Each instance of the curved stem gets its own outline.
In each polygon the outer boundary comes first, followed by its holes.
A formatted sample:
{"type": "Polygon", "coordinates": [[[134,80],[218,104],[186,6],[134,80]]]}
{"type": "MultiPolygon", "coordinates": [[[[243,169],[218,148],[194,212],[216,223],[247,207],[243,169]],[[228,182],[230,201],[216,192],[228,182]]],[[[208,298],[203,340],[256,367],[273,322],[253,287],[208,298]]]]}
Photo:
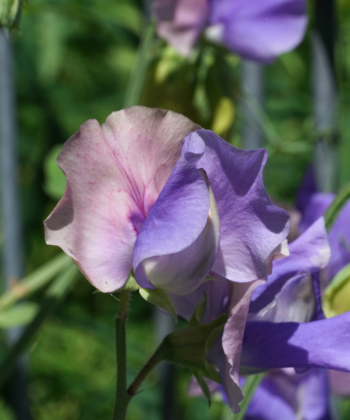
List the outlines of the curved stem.
{"type": "Polygon", "coordinates": [[[126,418],[127,407],[130,399],[126,391],[127,383],[126,354],[126,324],[129,299],[129,291],[122,291],[120,294],[120,303],[118,312],[115,323],[116,333],[116,350],[117,372],[116,394],[114,410],[113,416],[113,420],[125,420],[126,418]]]}
{"type": "Polygon", "coordinates": [[[245,414],[254,395],[255,391],[260,384],[265,374],[261,372],[261,374],[252,375],[247,377],[246,381],[243,388],[243,392],[244,398],[240,405],[240,407],[241,411],[237,414],[234,417],[235,420],[243,420],[245,416],[245,414]]]}
{"type": "Polygon", "coordinates": [[[127,390],[128,397],[131,398],[136,395],[138,390],[146,378],[149,374],[161,361],[165,360],[165,345],[163,341],[148,361],[143,367],[127,390]]]}

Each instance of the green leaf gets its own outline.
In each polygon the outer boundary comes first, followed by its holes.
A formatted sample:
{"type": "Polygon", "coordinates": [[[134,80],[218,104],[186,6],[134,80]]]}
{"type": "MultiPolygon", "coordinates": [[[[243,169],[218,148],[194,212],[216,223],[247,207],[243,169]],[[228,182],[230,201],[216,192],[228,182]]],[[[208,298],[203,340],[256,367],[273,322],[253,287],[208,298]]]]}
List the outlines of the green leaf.
{"type": "Polygon", "coordinates": [[[325,313],[328,318],[350,311],[350,302],[349,298],[350,288],[350,264],[342,269],[334,278],[330,284],[327,288],[324,294],[323,301],[322,305],[325,313]]]}
{"type": "Polygon", "coordinates": [[[146,289],[140,288],[139,291],[140,295],[147,301],[171,313],[174,317],[175,321],[177,321],[177,314],[174,306],[170,298],[166,292],[164,290],[160,289],[146,289]]]}
{"type": "Polygon", "coordinates": [[[55,199],[60,199],[63,195],[65,190],[66,184],[66,178],[62,171],[59,167],[56,162],[57,157],[60,152],[62,148],[61,144],[53,147],[46,156],[44,162],[44,166],[45,180],[44,187],[45,191],[51,198],[55,199]]]}
{"type": "Polygon", "coordinates": [[[205,293],[204,297],[199,304],[195,310],[188,324],[189,327],[192,326],[198,325],[202,320],[207,306],[207,296],[205,293]]]}
{"type": "Polygon", "coordinates": [[[72,259],[65,254],[62,253],[45,264],[21,280],[22,281],[15,282],[11,285],[10,289],[0,296],[0,312],[17,301],[26,297],[47,284],[52,278],[65,269],[74,265],[72,259]]]}
{"type": "Polygon", "coordinates": [[[38,304],[31,302],[27,302],[25,303],[19,304],[7,309],[0,313],[0,328],[9,328],[21,326],[25,325],[31,322],[36,314],[38,309],[38,304]]]}
{"type": "Polygon", "coordinates": [[[234,420],[243,420],[245,416],[245,414],[248,408],[256,389],[260,384],[264,376],[264,374],[257,374],[259,375],[254,375],[248,376],[245,383],[243,388],[243,392],[244,398],[240,405],[241,411],[234,416],[234,420]]]}
{"type": "Polygon", "coordinates": [[[338,194],[328,209],[325,214],[325,223],[327,231],[328,232],[329,232],[337,218],[342,209],[346,204],[350,198],[350,183],[348,183],[338,194]]]}
{"type": "Polygon", "coordinates": [[[17,26],[20,17],[23,0],[0,0],[0,27],[10,27],[17,26]]]}
{"type": "Polygon", "coordinates": [[[208,386],[205,380],[201,374],[196,371],[193,371],[193,375],[195,376],[198,383],[203,393],[207,399],[209,407],[210,409],[211,405],[211,394],[208,386]]]}

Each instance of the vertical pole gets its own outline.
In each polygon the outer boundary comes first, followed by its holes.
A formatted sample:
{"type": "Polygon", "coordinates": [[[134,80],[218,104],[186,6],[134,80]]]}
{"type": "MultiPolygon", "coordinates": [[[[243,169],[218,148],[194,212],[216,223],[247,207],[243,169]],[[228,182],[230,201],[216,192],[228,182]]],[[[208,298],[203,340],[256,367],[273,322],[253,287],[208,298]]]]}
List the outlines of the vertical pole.
{"type": "MultiPolygon", "coordinates": [[[[12,49],[10,40],[4,30],[0,30],[0,161],[1,201],[1,223],[4,235],[3,250],[3,268],[4,288],[10,287],[11,283],[22,277],[23,263],[22,243],[17,182],[17,171],[18,167],[16,151],[15,95],[13,77],[12,49]]],[[[3,393],[16,414],[16,418],[20,420],[28,420],[29,416],[26,398],[26,383],[25,372],[22,359],[18,363],[13,375],[4,388],[3,393]]],[[[10,345],[17,340],[20,329],[10,329],[6,337],[10,345]]]]}
{"type": "MultiPolygon", "coordinates": [[[[175,401],[175,382],[176,368],[172,365],[166,362],[162,362],[159,367],[160,379],[161,404],[160,411],[160,420],[176,420],[178,417],[175,401]]],[[[156,308],[154,315],[154,322],[156,333],[157,344],[162,342],[165,337],[174,330],[175,325],[173,317],[163,313],[156,308]]]]}
{"type": "Polygon", "coordinates": [[[263,108],[264,98],[263,80],[264,72],[264,67],[261,65],[252,61],[244,60],[242,64],[242,74],[243,96],[242,110],[243,118],[243,143],[245,149],[255,149],[263,147],[263,131],[259,117],[261,109],[263,108]]]}
{"type": "Polygon", "coordinates": [[[321,192],[331,192],[336,190],[338,185],[338,166],[337,143],[336,120],[337,97],[335,75],[334,51],[335,33],[335,5],[334,0],[316,0],[315,5],[315,27],[312,37],[312,78],[314,110],[314,115],[316,135],[316,142],[314,158],[314,163],[317,187],[321,192]]]}

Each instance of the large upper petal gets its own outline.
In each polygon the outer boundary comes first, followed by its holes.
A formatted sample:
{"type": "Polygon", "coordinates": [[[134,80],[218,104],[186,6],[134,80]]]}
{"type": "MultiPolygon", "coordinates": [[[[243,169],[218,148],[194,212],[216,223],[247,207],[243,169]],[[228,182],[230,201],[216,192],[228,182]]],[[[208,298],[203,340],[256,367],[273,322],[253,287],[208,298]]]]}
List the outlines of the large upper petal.
{"type": "Polygon", "coordinates": [[[295,323],[247,322],[244,336],[241,365],[261,369],[291,367],[302,369],[313,367],[320,367],[350,372],[350,312],[332,318],[306,323],[295,323]]]}
{"type": "Polygon", "coordinates": [[[182,155],[186,153],[199,138],[204,141],[206,148],[202,156],[195,164],[198,169],[202,168],[206,171],[216,202],[220,220],[221,231],[219,251],[212,271],[222,277],[237,282],[248,282],[265,277],[267,273],[267,265],[271,256],[286,237],[289,230],[289,216],[285,211],[276,206],[270,201],[263,184],[262,171],[267,159],[267,151],[263,149],[246,151],[233,147],[210,130],[198,130],[185,137],[182,155]]]}
{"type": "Polygon", "coordinates": [[[277,56],[294,48],[300,43],[304,35],[307,25],[306,4],[305,0],[215,0],[211,1],[210,22],[213,25],[222,25],[222,40],[228,48],[245,58],[267,63],[273,61],[277,56]]]}
{"type": "Polygon", "coordinates": [[[320,270],[327,265],[330,257],[330,251],[323,217],[321,217],[303,234],[289,245],[290,255],[283,259],[278,260],[273,263],[272,275],[268,276],[268,281],[254,291],[250,308],[250,313],[256,313],[260,311],[272,302],[286,283],[292,280],[296,284],[300,282],[302,278],[320,270]]]}
{"type": "Polygon", "coordinates": [[[182,140],[189,132],[199,127],[183,116],[174,112],[142,107],[132,107],[110,115],[101,127],[96,120],[89,120],[81,126],[79,131],[65,143],[57,161],[67,178],[67,187],[63,197],[46,221],[46,240],[48,244],[60,246],[67,254],[73,258],[91,283],[102,292],[110,292],[122,287],[128,277],[132,264],[132,255],[134,243],[145,219],[158,197],[180,155],[182,140]]]}
{"type": "Polygon", "coordinates": [[[153,12],[157,21],[157,29],[158,35],[166,40],[179,52],[184,55],[189,55],[205,25],[208,18],[208,0],[155,0],[153,6],[153,12]]]}
{"type": "Polygon", "coordinates": [[[195,164],[205,151],[205,144],[199,137],[191,150],[181,156],[150,213],[147,218],[136,241],[133,258],[133,263],[135,278],[142,287],[152,287],[157,286],[177,295],[184,295],[190,293],[200,286],[213,265],[218,249],[220,226],[215,201],[205,172],[197,169],[195,164]]]}

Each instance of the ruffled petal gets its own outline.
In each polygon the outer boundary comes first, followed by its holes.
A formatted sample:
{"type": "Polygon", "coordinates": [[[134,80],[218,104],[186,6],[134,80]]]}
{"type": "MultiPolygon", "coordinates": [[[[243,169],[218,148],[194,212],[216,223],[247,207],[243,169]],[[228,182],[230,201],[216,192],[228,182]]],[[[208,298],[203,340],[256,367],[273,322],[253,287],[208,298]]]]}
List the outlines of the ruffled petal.
{"type": "Polygon", "coordinates": [[[301,281],[302,278],[320,270],[327,265],[330,257],[330,251],[323,217],[321,217],[302,235],[289,245],[290,256],[274,262],[272,274],[268,277],[268,281],[263,285],[256,289],[253,294],[250,309],[250,313],[256,313],[260,311],[272,302],[285,284],[292,279],[297,283],[301,281]]]}
{"type": "Polygon", "coordinates": [[[203,168],[206,172],[213,191],[220,219],[221,233],[219,251],[212,271],[222,277],[237,282],[247,282],[266,277],[267,273],[267,265],[271,255],[287,236],[289,229],[289,216],[285,211],[276,206],[270,201],[263,184],[262,171],[267,159],[267,151],[263,149],[247,151],[235,148],[223,140],[210,130],[199,130],[188,135],[185,139],[182,154],[186,153],[199,138],[203,140],[206,146],[205,152],[195,165],[198,169],[203,168]]]}
{"type": "Polygon", "coordinates": [[[268,369],[290,367],[301,369],[317,367],[346,371],[350,372],[350,312],[328,319],[305,323],[281,323],[259,322],[247,322],[244,336],[242,356],[241,361],[242,365],[260,369],[268,369]]]}
{"type": "Polygon", "coordinates": [[[211,1],[210,21],[212,25],[222,24],[222,40],[229,49],[245,58],[265,63],[269,63],[282,53],[292,50],[302,41],[307,25],[306,4],[305,0],[225,0],[215,0],[211,1]]]}
{"type": "Polygon", "coordinates": [[[180,155],[182,140],[191,131],[199,127],[181,115],[173,112],[141,107],[132,107],[110,115],[101,127],[96,120],[90,120],[83,124],[78,132],[66,142],[57,161],[67,178],[67,186],[64,196],[45,222],[47,243],[59,246],[72,257],[90,282],[102,292],[111,292],[121,287],[127,279],[132,266],[132,255],[134,243],[145,219],[163,187],[180,155]]]}
{"type": "Polygon", "coordinates": [[[222,340],[222,345],[225,356],[224,361],[224,371],[220,371],[223,381],[223,385],[228,398],[231,409],[235,413],[240,411],[238,403],[244,398],[240,387],[239,378],[239,371],[242,347],[242,343],[248,312],[251,295],[256,287],[262,284],[263,280],[258,280],[248,283],[234,283],[231,306],[228,320],[225,325],[222,340]]]}
{"type": "Polygon", "coordinates": [[[208,0],[158,0],[154,0],[153,11],[157,21],[157,29],[158,35],[166,40],[181,54],[185,56],[189,55],[206,23],[208,16],[208,0]]]}
{"type": "Polygon", "coordinates": [[[142,287],[158,287],[178,295],[183,295],[191,292],[200,286],[213,265],[218,249],[220,225],[214,197],[204,171],[196,169],[195,164],[205,151],[205,143],[199,138],[190,151],[183,155],[177,163],[158,199],[148,216],[135,243],[133,263],[135,278],[142,287]]]}

